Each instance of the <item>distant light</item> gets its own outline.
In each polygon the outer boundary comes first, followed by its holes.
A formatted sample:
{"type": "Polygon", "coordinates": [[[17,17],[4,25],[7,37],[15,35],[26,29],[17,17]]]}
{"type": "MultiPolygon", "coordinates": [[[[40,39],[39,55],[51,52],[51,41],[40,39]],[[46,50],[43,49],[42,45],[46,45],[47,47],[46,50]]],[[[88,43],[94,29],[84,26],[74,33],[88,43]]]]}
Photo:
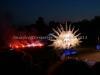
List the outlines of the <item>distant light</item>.
{"type": "Polygon", "coordinates": [[[96,47],[97,50],[100,50],[100,44],[97,44],[96,47]]]}
{"type": "Polygon", "coordinates": [[[27,47],[31,47],[30,43],[29,45],[28,43],[27,47]]]}
{"type": "Polygon", "coordinates": [[[11,48],[10,48],[11,51],[15,49],[11,48]]]}
{"type": "Polygon", "coordinates": [[[64,52],[65,56],[69,56],[77,54],[77,51],[73,49],[65,49],[64,52]]]}
{"type": "Polygon", "coordinates": [[[27,48],[34,47],[32,48],[36,47],[40,47],[44,46],[44,44],[39,42],[38,43],[36,42],[32,43],[22,44],[23,43],[13,44],[15,43],[10,44],[10,48],[15,49],[24,48],[26,48],[29,47],[27,48]]]}
{"type": "Polygon", "coordinates": [[[16,44],[15,48],[19,48],[16,44]]]}
{"type": "Polygon", "coordinates": [[[26,46],[22,45],[23,48],[26,46]]]}

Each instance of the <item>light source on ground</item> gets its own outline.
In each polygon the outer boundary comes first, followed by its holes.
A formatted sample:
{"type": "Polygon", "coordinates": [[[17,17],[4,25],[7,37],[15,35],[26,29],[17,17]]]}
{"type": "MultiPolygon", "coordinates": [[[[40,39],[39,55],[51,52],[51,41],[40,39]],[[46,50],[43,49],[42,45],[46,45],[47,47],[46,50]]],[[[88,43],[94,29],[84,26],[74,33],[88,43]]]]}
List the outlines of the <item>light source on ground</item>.
{"type": "Polygon", "coordinates": [[[34,48],[36,47],[39,48],[43,46],[45,45],[43,43],[39,41],[34,41],[33,43],[33,41],[30,43],[24,43],[24,40],[23,42],[16,40],[18,41],[14,40],[16,41],[11,42],[9,46],[11,47],[9,48],[16,49],[29,48],[31,47],[34,48]]]}
{"type": "Polygon", "coordinates": [[[97,50],[100,51],[100,44],[97,44],[96,47],[97,50]]]}
{"type": "Polygon", "coordinates": [[[69,56],[76,55],[78,52],[77,51],[73,49],[70,49],[66,50],[65,48],[64,52],[65,56],[69,56]]]}
{"type": "Polygon", "coordinates": [[[67,22],[65,28],[64,28],[61,24],[59,28],[58,26],[56,31],[56,29],[53,29],[54,33],[52,34],[50,34],[52,38],[52,39],[49,40],[53,42],[50,46],[53,46],[58,53],[59,53],[58,55],[58,57],[60,53],[60,55],[62,60],[63,58],[64,60],[65,56],[69,56],[77,54],[77,51],[75,49],[71,49],[73,48],[80,44],[81,42],[81,38],[79,38],[80,34],[79,32],[78,34],[79,29],[75,30],[75,29],[73,26],[72,29],[70,24],[68,27],[67,22]]]}

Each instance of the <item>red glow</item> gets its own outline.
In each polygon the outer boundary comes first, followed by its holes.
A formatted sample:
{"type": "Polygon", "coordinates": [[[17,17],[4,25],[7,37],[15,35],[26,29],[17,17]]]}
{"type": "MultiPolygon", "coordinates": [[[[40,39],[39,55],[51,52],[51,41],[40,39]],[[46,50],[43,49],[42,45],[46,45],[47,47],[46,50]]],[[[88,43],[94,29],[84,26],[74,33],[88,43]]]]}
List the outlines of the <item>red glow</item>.
{"type": "Polygon", "coordinates": [[[11,46],[9,47],[13,49],[17,49],[21,48],[19,49],[23,48],[27,48],[34,47],[32,48],[36,47],[40,48],[45,45],[39,41],[35,40],[15,40],[17,39],[11,41],[9,46],[11,46]]]}
{"type": "Polygon", "coordinates": [[[15,45],[15,48],[19,48],[19,46],[17,45],[15,45]]]}
{"type": "Polygon", "coordinates": [[[20,48],[33,47],[42,47],[44,45],[41,43],[33,43],[31,44],[24,45],[18,44],[11,44],[11,46],[9,47],[17,49],[20,48]]]}

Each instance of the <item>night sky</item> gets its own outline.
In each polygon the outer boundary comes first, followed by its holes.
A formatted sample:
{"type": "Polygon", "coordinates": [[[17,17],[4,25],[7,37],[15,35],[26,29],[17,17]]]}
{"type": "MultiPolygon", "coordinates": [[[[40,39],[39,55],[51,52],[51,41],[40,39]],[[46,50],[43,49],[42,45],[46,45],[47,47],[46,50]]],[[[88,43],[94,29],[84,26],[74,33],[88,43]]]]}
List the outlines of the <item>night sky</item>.
{"type": "Polygon", "coordinates": [[[44,18],[47,23],[48,22],[52,20],[59,21],[63,21],[67,19],[73,21],[77,21],[83,19],[90,19],[94,17],[95,16],[100,16],[100,0],[0,0],[0,12],[3,13],[10,12],[8,13],[12,14],[13,18],[13,22],[16,24],[24,23],[28,24],[35,23],[35,22],[39,16],[45,17],[44,18]]]}

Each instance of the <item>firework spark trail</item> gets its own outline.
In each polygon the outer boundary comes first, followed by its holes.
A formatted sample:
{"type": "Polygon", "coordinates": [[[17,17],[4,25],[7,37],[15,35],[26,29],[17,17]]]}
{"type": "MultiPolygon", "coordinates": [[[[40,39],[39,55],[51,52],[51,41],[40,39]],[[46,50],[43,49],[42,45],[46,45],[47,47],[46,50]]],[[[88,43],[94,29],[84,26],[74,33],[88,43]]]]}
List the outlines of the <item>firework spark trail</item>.
{"type": "Polygon", "coordinates": [[[54,46],[54,48],[59,49],[68,49],[72,47],[74,47],[80,44],[81,41],[80,40],[82,39],[78,38],[80,35],[80,33],[78,33],[79,29],[75,30],[75,27],[72,27],[72,29],[70,24],[68,28],[67,22],[66,25],[65,30],[64,28],[60,23],[60,27],[57,27],[57,31],[56,29],[53,29],[53,30],[55,34],[51,34],[51,38],[52,37],[54,38],[49,40],[54,42],[49,46],[54,46]]]}

